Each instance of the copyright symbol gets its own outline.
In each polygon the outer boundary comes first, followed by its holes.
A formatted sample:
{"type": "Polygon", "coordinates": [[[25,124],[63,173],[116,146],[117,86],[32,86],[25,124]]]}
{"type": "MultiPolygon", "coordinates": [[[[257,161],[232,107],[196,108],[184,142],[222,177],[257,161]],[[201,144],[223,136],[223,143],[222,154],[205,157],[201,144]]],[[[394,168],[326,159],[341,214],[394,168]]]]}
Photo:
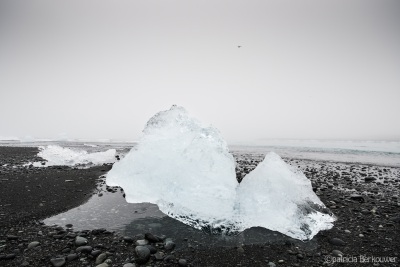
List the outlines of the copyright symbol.
{"type": "Polygon", "coordinates": [[[326,256],[325,257],[325,262],[328,263],[332,263],[333,261],[332,260],[332,256],[328,255],[326,256]]]}

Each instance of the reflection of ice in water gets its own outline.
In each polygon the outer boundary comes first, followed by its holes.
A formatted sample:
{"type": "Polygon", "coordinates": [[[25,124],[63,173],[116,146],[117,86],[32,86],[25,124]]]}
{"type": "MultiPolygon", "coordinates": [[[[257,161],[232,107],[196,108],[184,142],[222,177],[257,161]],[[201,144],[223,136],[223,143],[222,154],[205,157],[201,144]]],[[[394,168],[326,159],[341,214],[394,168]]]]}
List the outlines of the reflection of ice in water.
{"type": "MultiPolygon", "coordinates": [[[[135,204],[126,202],[119,190],[116,193],[106,192],[104,185],[101,190],[102,196],[94,195],[85,203],[78,207],[44,220],[44,224],[51,225],[55,224],[63,226],[67,224],[73,224],[74,230],[90,230],[102,228],[122,234],[132,236],[149,232],[158,235],[165,235],[174,239],[174,241],[180,249],[189,245],[195,247],[208,246],[236,246],[240,244],[282,243],[289,238],[282,234],[268,230],[264,228],[252,228],[245,231],[236,236],[231,236],[211,235],[202,231],[193,228],[163,214],[156,205],[148,203],[135,204]]],[[[307,242],[307,248],[313,249],[317,245],[316,241],[307,242]]],[[[299,245],[304,246],[302,241],[299,245]]],[[[297,240],[290,240],[297,243],[297,240]]]]}
{"type": "Polygon", "coordinates": [[[226,144],[216,128],[212,127],[204,127],[196,120],[190,117],[184,108],[173,106],[170,110],[159,112],[149,120],[137,147],[129,152],[123,160],[114,164],[112,169],[107,175],[107,184],[124,188],[127,201],[131,203],[151,202],[157,204],[162,212],[186,224],[199,229],[207,229],[213,232],[239,232],[252,227],[263,227],[283,233],[294,238],[305,240],[310,239],[320,231],[333,227],[334,216],[325,213],[326,208],[312,190],[311,183],[301,172],[289,167],[277,154],[269,153],[261,163],[238,184],[235,172],[235,161],[226,144]]]}
{"type": "Polygon", "coordinates": [[[45,224],[59,224],[64,225],[68,223],[73,224],[75,229],[79,230],[88,229],[105,228],[111,231],[116,230],[120,231],[122,229],[133,220],[148,217],[158,217],[160,218],[165,216],[158,208],[156,205],[147,203],[131,204],[126,202],[121,193],[117,192],[115,193],[107,192],[104,186],[102,192],[103,196],[95,195],[90,198],[86,203],[78,207],[44,220],[45,224]]]}

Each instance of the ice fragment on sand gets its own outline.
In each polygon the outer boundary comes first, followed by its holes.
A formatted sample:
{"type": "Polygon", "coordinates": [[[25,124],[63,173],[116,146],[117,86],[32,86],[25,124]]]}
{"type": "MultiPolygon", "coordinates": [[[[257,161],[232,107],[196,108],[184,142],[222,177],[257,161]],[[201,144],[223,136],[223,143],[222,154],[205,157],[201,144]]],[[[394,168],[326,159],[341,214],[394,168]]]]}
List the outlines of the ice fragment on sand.
{"type": "MultiPolygon", "coordinates": [[[[111,163],[115,161],[116,149],[110,149],[106,151],[89,153],[84,150],[74,150],[67,148],[62,147],[55,145],[50,145],[45,147],[39,147],[40,151],[39,150],[38,156],[46,160],[48,162],[43,166],[62,165],[68,166],[83,165],[88,165],[86,164],[95,165],[100,165],[106,163],[111,163]]],[[[33,165],[37,167],[41,167],[42,166],[41,162],[35,162],[33,165]]]]}
{"type": "Polygon", "coordinates": [[[321,212],[326,208],[312,190],[311,183],[301,172],[293,170],[276,154],[270,152],[259,166],[245,177],[240,185],[237,182],[235,172],[235,162],[218,130],[212,127],[204,127],[196,120],[190,117],[184,108],[173,106],[170,110],[159,112],[148,121],[138,146],[134,148],[119,162],[115,163],[112,169],[107,176],[107,185],[120,186],[124,189],[127,201],[133,203],[148,202],[157,204],[161,211],[195,228],[226,231],[241,231],[254,226],[259,226],[278,231],[295,238],[304,240],[312,238],[318,231],[331,228],[334,217],[321,212]]]}
{"type": "Polygon", "coordinates": [[[328,214],[325,206],[312,190],[311,183],[302,172],[285,163],[277,154],[271,152],[266,155],[264,160],[251,172],[245,176],[238,188],[236,201],[240,216],[241,230],[255,226],[259,226],[280,232],[292,237],[303,240],[311,238],[321,230],[330,229],[333,225],[334,217],[328,214]]]}

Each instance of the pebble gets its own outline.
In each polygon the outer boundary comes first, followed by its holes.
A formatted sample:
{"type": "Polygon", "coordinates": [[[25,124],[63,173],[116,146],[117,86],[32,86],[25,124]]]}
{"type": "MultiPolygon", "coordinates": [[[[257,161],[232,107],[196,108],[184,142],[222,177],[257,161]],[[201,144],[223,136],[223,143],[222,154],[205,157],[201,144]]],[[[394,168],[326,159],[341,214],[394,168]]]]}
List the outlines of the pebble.
{"type": "Polygon", "coordinates": [[[350,199],[362,202],[365,202],[365,198],[361,195],[356,194],[352,194],[351,196],[350,194],[350,199]]]}
{"type": "Polygon", "coordinates": [[[97,256],[95,263],[97,265],[102,263],[106,260],[107,256],[107,254],[105,253],[101,253],[101,254],[97,256]]]}
{"type": "Polygon", "coordinates": [[[77,248],[76,251],[76,252],[87,253],[87,254],[91,253],[91,252],[93,248],[90,246],[81,246],[77,248]]]}
{"type": "Polygon", "coordinates": [[[164,253],[162,252],[156,252],[154,255],[155,259],[158,261],[160,261],[164,259],[164,253]]]}
{"type": "Polygon", "coordinates": [[[339,256],[339,257],[343,256],[343,253],[341,251],[337,250],[333,250],[332,253],[334,256],[339,256]]]}
{"type": "Polygon", "coordinates": [[[132,263],[127,263],[122,266],[124,267],[136,267],[136,265],[132,263]]]}
{"type": "Polygon", "coordinates": [[[78,259],[78,255],[75,253],[71,253],[73,254],[70,254],[66,257],[67,261],[72,261],[78,259]]]}
{"type": "Polygon", "coordinates": [[[100,255],[101,254],[101,250],[93,250],[92,252],[91,250],[91,255],[94,257],[96,257],[100,255]]]}
{"type": "Polygon", "coordinates": [[[276,267],[276,264],[272,262],[269,262],[268,265],[268,267],[276,267]]]}
{"type": "Polygon", "coordinates": [[[364,178],[365,182],[371,182],[376,180],[376,178],[372,177],[366,177],[364,178]]]}
{"type": "Polygon", "coordinates": [[[164,260],[166,262],[171,262],[175,261],[175,256],[173,255],[169,255],[165,257],[164,260]]]}
{"type": "Polygon", "coordinates": [[[178,264],[180,266],[187,266],[187,262],[186,259],[179,259],[178,264]]]}
{"type": "Polygon", "coordinates": [[[159,238],[150,233],[145,233],[145,239],[149,241],[151,243],[155,243],[160,242],[159,238]]]}
{"type": "Polygon", "coordinates": [[[137,246],[144,246],[149,244],[148,240],[142,239],[138,240],[135,242],[136,247],[137,246]]]}
{"type": "Polygon", "coordinates": [[[339,246],[345,246],[346,243],[342,240],[338,238],[331,238],[329,241],[331,244],[339,246]]]}
{"type": "Polygon", "coordinates": [[[173,241],[169,240],[167,240],[164,246],[165,249],[168,250],[173,250],[175,247],[175,243],[173,241]]]}
{"type": "Polygon", "coordinates": [[[157,251],[157,250],[154,246],[150,245],[146,245],[146,246],[150,251],[151,254],[155,254],[157,251]]]}
{"type": "Polygon", "coordinates": [[[109,267],[109,265],[108,264],[104,262],[105,263],[102,263],[98,265],[95,266],[97,267],[109,267]]]}
{"type": "Polygon", "coordinates": [[[40,242],[36,241],[32,241],[34,242],[29,243],[28,248],[29,249],[36,247],[40,245],[40,242]]]}
{"type": "Polygon", "coordinates": [[[67,234],[66,237],[71,238],[76,238],[77,237],[75,233],[70,232],[70,233],[67,234]]]}
{"type": "Polygon", "coordinates": [[[88,242],[89,241],[85,238],[80,236],[77,236],[75,240],[75,245],[79,247],[79,246],[83,246],[87,244],[88,242]]]}
{"type": "Polygon", "coordinates": [[[149,260],[150,256],[150,251],[147,247],[143,246],[137,246],[135,249],[136,254],[138,258],[135,260],[139,263],[145,263],[149,260]]]}
{"type": "Polygon", "coordinates": [[[64,266],[66,262],[65,259],[66,258],[54,258],[50,260],[51,264],[55,267],[59,267],[64,266]]]}
{"type": "Polygon", "coordinates": [[[352,231],[345,229],[347,230],[344,230],[345,233],[350,234],[351,232],[352,231]]]}

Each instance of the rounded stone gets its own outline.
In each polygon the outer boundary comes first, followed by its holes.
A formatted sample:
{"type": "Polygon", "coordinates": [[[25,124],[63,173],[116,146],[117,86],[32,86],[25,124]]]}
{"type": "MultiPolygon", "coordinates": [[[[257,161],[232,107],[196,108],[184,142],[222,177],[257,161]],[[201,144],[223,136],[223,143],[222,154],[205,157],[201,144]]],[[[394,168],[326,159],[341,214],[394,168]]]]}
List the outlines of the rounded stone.
{"type": "Polygon", "coordinates": [[[71,254],[70,253],[67,257],[67,261],[72,261],[78,259],[78,255],[75,253],[71,254]]]}
{"type": "Polygon", "coordinates": [[[77,236],[75,240],[75,245],[79,247],[79,246],[83,246],[87,244],[88,242],[89,241],[85,238],[80,236],[77,236]]]}
{"type": "Polygon", "coordinates": [[[145,240],[146,238],[149,242],[154,243],[160,242],[159,238],[155,236],[151,233],[145,233],[145,240]]]}
{"type": "Polygon", "coordinates": [[[346,243],[342,240],[338,238],[331,238],[329,241],[331,244],[339,246],[345,246],[346,243]]]}
{"type": "Polygon", "coordinates": [[[137,246],[135,249],[136,254],[138,258],[135,260],[139,263],[146,263],[150,258],[150,251],[147,247],[143,246],[137,246]]]}
{"type": "Polygon", "coordinates": [[[164,246],[165,249],[168,250],[173,250],[175,247],[175,243],[172,241],[167,241],[164,246]]]}
{"type": "Polygon", "coordinates": [[[59,267],[64,266],[66,262],[65,258],[54,258],[50,260],[51,264],[55,267],[59,267]]]}
{"type": "Polygon", "coordinates": [[[186,259],[179,259],[178,264],[180,266],[187,266],[187,262],[186,259]]]}
{"type": "Polygon", "coordinates": [[[91,253],[91,252],[93,248],[90,246],[81,246],[77,248],[76,251],[76,252],[87,253],[87,254],[91,253]]]}
{"type": "Polygon", "coordinates": [[[144,239],[139,239],[141,240],[137,240],[135,243],[135,245],[140,246],[144,246],[149,244],[148,240],[144,239]]]}
{"type": "Polygon", "coordinates": [[[107,254],[105,253],[101,253],[101,254],[97,256],[95,263],[97,265],[102,263],[106,260],[107,256],[107,254]]]}
{"type": "Polygon", "coordinates": [[[332,253],[333,255],[339,257],[343,256],[343,253],[341,251],[337,250],[333,250],[332,253]]]}
{"type": "Polygon", "coordinates": [[[29,242],[28,249],[30,249],[40,245],[40,242],[36,241],[34,241],[30,243],[29,242]]]}

